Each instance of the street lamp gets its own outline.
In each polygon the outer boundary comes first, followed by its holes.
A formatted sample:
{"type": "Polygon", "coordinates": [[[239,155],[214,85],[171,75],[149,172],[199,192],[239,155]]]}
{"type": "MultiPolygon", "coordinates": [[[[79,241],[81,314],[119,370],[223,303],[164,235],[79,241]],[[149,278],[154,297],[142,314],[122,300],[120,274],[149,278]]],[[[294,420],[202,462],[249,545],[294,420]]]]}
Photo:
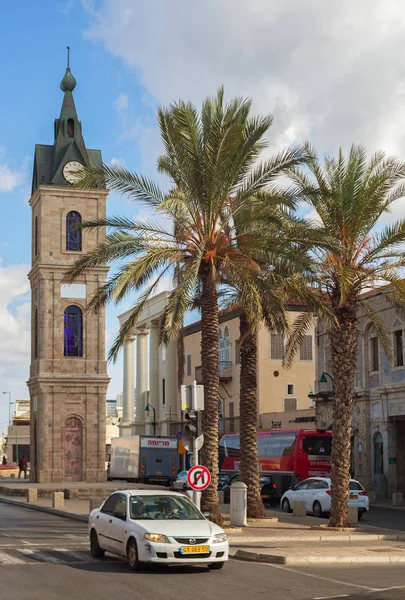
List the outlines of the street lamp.
{"type": "Polygon", "coordinates": [[[153,410],[153,423],[152,421],[153,429],[153,434],[155,437],[156,433],[156,411],[154,407],[148,402],[145,408],[145,413],[148,418],[150,414],[150,410],[153,410]]]}
{"type": "Polygon", "coordinates": [[[326,372],[322,372],[322,374],[319,380],[319,383],[327,383],[329,378],[332,384],[332,389],[334,392],[334,380],[333,376],[326,372]]]}
{"type": "Polygon", "coordinates": [[[11,426],[11,404],[13,404],[13,402],[11,402],[11,392],[7,391],[3,391],[3,395],[6,394],[10,395],[9,396],[9,426],[11,426]]]}

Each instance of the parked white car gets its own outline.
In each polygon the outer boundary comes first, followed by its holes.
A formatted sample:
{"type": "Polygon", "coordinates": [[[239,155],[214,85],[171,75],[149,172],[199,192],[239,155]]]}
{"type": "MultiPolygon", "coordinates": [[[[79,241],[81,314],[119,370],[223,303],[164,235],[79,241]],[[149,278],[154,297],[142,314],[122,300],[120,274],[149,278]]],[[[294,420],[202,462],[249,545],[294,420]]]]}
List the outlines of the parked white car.
{"type": "Polygon", "coordinates": [[[113,493],[100,508],[93,510],[89,517],[89,531],[91,552],[94,558],[102,558],[106,551],[118,555],[127,557],[130,570],[137,571],[142,563],[179,564],[207,564],[210,569],[221,569],[228,559],[229,547],[227,536],[221,528],[212,522],[182,493],[151,490],[127,490],[113,493]]]}
{"type": "MultiPolygon", "coordinates": [[[[294,501],[306,501],[306,512],[313,513],[315,517],[320,517],[330,512],[331,502],[331,480],[328,478],[308,478],[286,492],[282,497],[280,504],[283,512],[292,512],[294,501]]],[[[349,483],[349,506],[358,506],[359,520],[365,512],[369,510],[369,499],[366,491],[358,481],[351,479],[349,483]]]]}
{"type": "Polygon", "coordinates": [[[188,483],[187,478],[188,471],[186,470],[178,473],[176,480],[173,482],[172,486],[174,490],[181,490],[185,491],[190,488],[189,487],[188,483]]]}

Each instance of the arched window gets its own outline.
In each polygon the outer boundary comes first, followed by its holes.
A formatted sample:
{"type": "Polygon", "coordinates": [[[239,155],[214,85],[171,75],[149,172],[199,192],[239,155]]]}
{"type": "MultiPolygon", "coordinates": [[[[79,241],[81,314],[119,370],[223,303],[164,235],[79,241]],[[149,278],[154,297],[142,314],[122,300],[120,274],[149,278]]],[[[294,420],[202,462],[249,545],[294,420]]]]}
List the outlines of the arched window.
{"type": "Polygon", "coordinates": [[[230,335],[228,327],[226,325],[224,332],[224,349],[223,358],[224,362],[228,363],[230,362],[231,352],[231,348],[230,335]]]}
{"type": "Polygon", "coordinates": [[[38,218],[36,215],[35,219],[34,230],[34,256],[37,256],[38,254],[38,218]]]}
{"type": "Polygon", "coordinates": [[[82,233],[81,229],[76,228],[81,224],[82,220],[81,216],[77,211],[72,211],[67,214],[66,219],[66,251],[82,251],[82,233]]]}
{"type": "Polygon", "coordinates": [[[69,306],[65,309],[64,316],[64,356],[83,356],[83,317],[81,309],[76,306],[69,306]]]}
{"type": "Polygon", "coordinates": [[[223,330],[219,329],[218,337],[219,355],[219,360],[220,364],[224,359],[223,357],[224,349],[224,341],[222,331],[223,330]]]}
{"type": "Polygon", "coordinates": [[[74,138],[74,120],[71,118],[70,117],[67,121],[67,125],[66,130],[68,139],[69,138],[74,138]]]}
{"type": "Polygon", "coordinates": [[[378,475],[382,475],[384,473],[383,460],[383,438],[381,433],[377,432],[374,437],[374,474],[378,475]]]}
{"type": "Polygon", "coordinates": [[[34,323],[34,358],[38,360],[38,312],[36,308],[35,312],[34,323]]]}

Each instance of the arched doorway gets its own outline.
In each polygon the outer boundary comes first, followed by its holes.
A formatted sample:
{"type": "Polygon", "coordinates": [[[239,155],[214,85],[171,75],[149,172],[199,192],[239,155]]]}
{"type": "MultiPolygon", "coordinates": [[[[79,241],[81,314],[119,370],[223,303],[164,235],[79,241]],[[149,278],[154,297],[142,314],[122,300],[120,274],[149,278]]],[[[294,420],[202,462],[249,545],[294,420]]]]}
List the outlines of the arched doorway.
{"type": "Polygon", "coordinates": [[[66,419],[64,434],[64,481],[69,481],[76,482],[83,481],[83,429],[81,420],[77,417],[70,417],[66,419]]]}

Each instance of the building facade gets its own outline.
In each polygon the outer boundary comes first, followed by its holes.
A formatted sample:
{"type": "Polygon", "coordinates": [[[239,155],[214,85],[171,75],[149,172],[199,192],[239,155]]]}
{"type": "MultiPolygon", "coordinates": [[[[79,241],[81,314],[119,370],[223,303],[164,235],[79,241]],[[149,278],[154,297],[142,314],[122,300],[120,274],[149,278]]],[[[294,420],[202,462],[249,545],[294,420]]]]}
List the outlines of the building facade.
{"type": "Polygon", "coordinates": [[[31,480],[41,482],[83,481],[96,482],[105,480],[106,394],[108,382],[105,354],[105,309],[86,313],[87,304],[98,288],[104,284],[108,269],[104,267],[92,268],[72,284],[63,284],[64,275],[76,260],[96,246],[106,235],[100,228],[84,235],[78,227],[82,221],[105,217],[107,190],[82,190],[72,186],[82,165],[101,164],[101,152],[86,148],[72,93],[76,82],[68,67],[61,83],[63,99],[60,117],[54,121],[54,145],[36,145],[30,206],[32,210],[32,265],[29,275],[32,296],[31,327],[31,360],[29,386],[31,407],[31,480]]]}
{"type": "MultiPolygon", "coordinates": [[[[393,359],[389,360],[382,347],[373,325],[364,309],[358,312],[358,324],[360,334],[352,427],[352,472],[364,485],[366,489],[374,490],[379,497],[391,496],[393,492],[405,492],[405,371],[404,352],[405,320],[386,300],[386,288],[365,294],[369,304],[384,322],[392,342],[393,359]]],[[[331,382],[323,384],[318,383],[317,391],[319,397],[316,401],[316,422],[318,427],[328,429],[332,427],[332,387],[331,382]]],[[[317,332],[317,349],[318,353],[317,382],[323,372],[332,373],[330,348],[327,332],[323,323],[319,321],[317,332]]]]}

